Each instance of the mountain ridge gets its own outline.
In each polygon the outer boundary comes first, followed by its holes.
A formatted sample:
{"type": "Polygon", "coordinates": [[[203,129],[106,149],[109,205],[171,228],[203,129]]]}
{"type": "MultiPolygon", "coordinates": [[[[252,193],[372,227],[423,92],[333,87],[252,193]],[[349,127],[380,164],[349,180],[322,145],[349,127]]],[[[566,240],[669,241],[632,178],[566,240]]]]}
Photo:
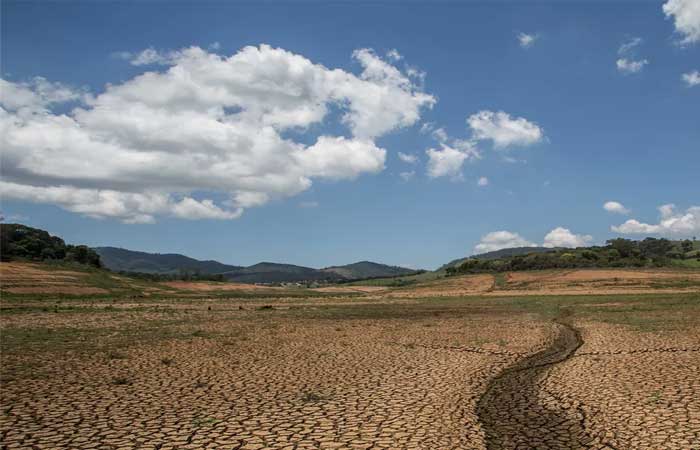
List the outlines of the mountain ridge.
{"type": "Polygon", "coordinates": [[[329,282],[355,280],[366,278],[389,277],[415,273],[415,270],[368,261],[361,261],[345,265],[327,267],[319,269],[291,264],[263,261],[250,266],[229,265],[212,260],[200,260],[176,253],[151,253],[106,246],[93,248],[99,254],[104,266],[110,270],[124,272],[136,272],[152,274],[174,275],[185,272],[191,272],[209,275],[221,275],[229,281],[248,283],[268,283],[325,281],[329,282]]]}

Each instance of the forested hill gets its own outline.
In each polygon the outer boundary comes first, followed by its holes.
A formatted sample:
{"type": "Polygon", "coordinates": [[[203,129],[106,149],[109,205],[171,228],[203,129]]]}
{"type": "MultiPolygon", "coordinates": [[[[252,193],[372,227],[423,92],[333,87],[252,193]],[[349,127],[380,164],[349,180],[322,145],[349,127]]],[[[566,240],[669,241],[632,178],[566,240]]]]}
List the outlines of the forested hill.
{"type": "Polygon", "coordinates": [[[365,261],[346,265],[319,269],[295,265],[270,262],[262,262],[248,267],[224,264],[216,261],[202,261],[179,254],[162,254],[142,252],[112,247],[99,247],[95,249],[101,256],[104,266],[112,271],[158,275],[184,276],[188,274],[214,276],[230,281],[250,283],[312,282],[317,281],[332,282],[412,274],[414,270],[365,261]]]}
{"type": "Polygon", "coordinates": [[[488,260],[499,259],[520,255],[524,255],[534,253],[544,253],[553,251],[556,249],[545,247],[514,247],[473,255],[471,256],[453,260],[439,268],[438,271],[446,269],[449,267],[455,267],[470,259],[488,260]]]}
{"type": "Polygon", "coordinates": [[[203,274],[218,274],[241,270],[241,266],[228,265],[216,261],[208,260],[202,261],[179,254],[164,254],[135,251],[113,247],[96,247],[95,251],[99,254],[103,262],[104,266],[114,271],[135,272],[159,274],[176,274],[184,272],[197,272],[203,274]]]}
{"type": "Polygon", "coordinates": [[[397,266],[393,266],[366,261],[359,262],[342,266],[333,266],[322,269],[324,272],[335,273],[346,279],[363,279],[385,277],[393,277],[414,274],[415,270],[397,266]]]}
{"type": "Polygon", "coordinates": [[[84,245],[70,245],[65,243],[63,239],[50,235],[47,231],[20,224],[9,224],[1,223],[0,228],[0,255],[4,261],[19,259],[42,261],[46,260],[72,262],[101,268],[100,256],[90,248],[84,245]]]}
{"type": "Polygon", "coordinates": [[[647,238],[640,241],[618,238],[607,241],[605,246],[582,247],[574,249],[563,248],[521,253],[519,248],[515,255],[504,251],[505,256],[494,258],[471,257],[451,266],[444,266],[448,275],[471,273],[566,268],[647,267],[679,267],[700,268],[700,241],[647,238]]]}

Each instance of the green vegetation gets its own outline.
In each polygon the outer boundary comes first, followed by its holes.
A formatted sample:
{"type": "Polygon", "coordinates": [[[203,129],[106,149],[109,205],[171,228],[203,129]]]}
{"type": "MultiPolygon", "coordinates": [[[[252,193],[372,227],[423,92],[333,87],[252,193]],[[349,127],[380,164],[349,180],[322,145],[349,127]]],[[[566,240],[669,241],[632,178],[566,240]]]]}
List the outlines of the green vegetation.
{"type": "Polygon", "coordinates": [[[639,241],[618,238],[607,241],[607,246],[584,247],[573,249],[553,249],[545,253],[539,252],[509,256],[493,259],[470,258],[456,266],[446,268],[447,276],[468,273],[498,272],[532,270],[586,268],[657,267],[700,267],[700,242],[687,240],[678,241],[650,238],[639,241]]]}
{"type": "Polygon", "coordinates": [[[381,278],[387,278],[410,275],[423,272],[397,266],[393,266],[366,261],[362,261],[356,263],[339,266],[327,267],[322,271],[337,274],[349,280],[381,278]]]}
{"type": "Polygon", "coordinates": [[[101,268],[100,256],[93,250],[85,245],[68,245],[61,239],[55,236],[51,236],[48,232],[20,224],[0,224],[0,254],[3,261],[15,259],[27,259],[37,261],[59,261],[74,262],[101,268]]]}

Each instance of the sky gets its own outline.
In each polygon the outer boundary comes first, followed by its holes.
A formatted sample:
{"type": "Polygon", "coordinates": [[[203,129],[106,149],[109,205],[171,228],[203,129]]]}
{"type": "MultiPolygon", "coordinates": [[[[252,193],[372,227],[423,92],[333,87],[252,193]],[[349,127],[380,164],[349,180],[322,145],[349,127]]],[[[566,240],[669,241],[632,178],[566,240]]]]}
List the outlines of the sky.
{"type": "Polygon", "coordinates": [[[592,2],[427,2],[76,2],[5,1],[1,2],[0,195],[3,220],[43,228],[69,242],[161,253],[177,253],[239,265],[270,261],[320,267],[366,260],[429,270],[464,255],[514,246],[575,246],[601,244],[613,237],[700,238],[700,0],[592,2]]]}

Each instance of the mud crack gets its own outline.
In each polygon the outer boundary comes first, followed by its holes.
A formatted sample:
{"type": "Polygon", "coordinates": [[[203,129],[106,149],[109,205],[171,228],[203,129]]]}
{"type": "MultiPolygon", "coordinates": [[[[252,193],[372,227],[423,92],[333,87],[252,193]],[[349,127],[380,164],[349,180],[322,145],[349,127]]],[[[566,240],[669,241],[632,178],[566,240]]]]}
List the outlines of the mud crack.
{"type": "Polygon", "coordinates": [[[526,448],[549,449],[575,449],[588,448],[593,439],[586,431],[584,425],[585,418],[577,405],[564,403],[552,397],[544,387],[548,373],[552,366],[568,360],[583,343],[580,333],[563,316],[554,322],[558,333],[547,348],[508,367],[492,380],[477,405],[477,412],[485,434],[486,445],[488,449],[505,449],[526,448]]]}

